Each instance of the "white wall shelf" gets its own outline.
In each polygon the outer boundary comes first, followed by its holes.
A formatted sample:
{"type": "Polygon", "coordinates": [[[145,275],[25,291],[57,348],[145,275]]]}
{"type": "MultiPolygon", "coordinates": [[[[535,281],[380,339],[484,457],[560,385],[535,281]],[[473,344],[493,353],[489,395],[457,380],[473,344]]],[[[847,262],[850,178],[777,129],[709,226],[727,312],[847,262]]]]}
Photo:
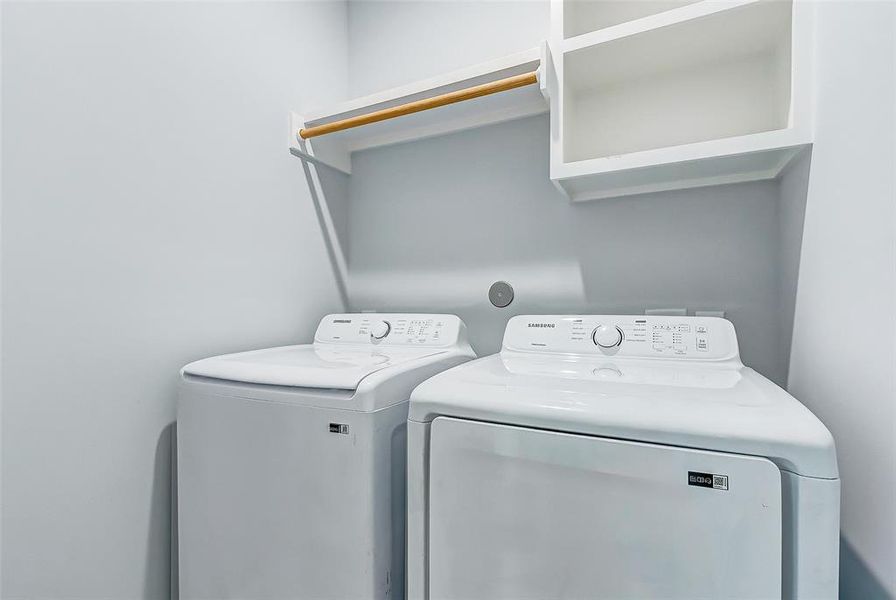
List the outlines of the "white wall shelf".
{"type": "Polygon", "coordinates": [[[552,16],[563,21],[553,29],[551,65],[547,77],[552,114],[551,179],[573,200],[586,200],[776,177],[799,149],[812,143],[807,83],[811,68],[811,9],[806,3],[781,0],[745,0],[635,3],[640,8],[663,9],[622,24],[608,18],[619,11],[619,0],[600,0],[584,3],[595,14],[608,7],[603,28],[566,38],[569,10],[583,10],[579,0],[557,1],[552,16]]]}
{"type": "Polygon", "coordinates": [[[293,113],[290,120],[290,151],[299,157],[350,174],[352,152],[449,133],[551,111],[550,177],[559,189],[574,201],[776,178],[799,151],[813,142],[810,93],[813,53],[811,1],[799,0],[552,0],[552,39],[537,48],[301,115],[293,113]],[[302,140],[299,131],[485,84],[536,70],[538,83],[331,133],[302,140]]]}
{"type": "Polygon", "coordinates": [[[309,111],[302,115],[292,113],[290,121],[290,149],[293,154],[319,164],[323,163],[346,173],[351,173],[351,153],[360,150],[435,136],[547,112],[548,106],[543,87],[543,78],[539,77],[539,83],[507,91],[314,138],[303,140],[297,135],[298,129],[312,127],[486,83],[540,69],[546,49],[546,44],[526,51],[340,104],[320,110],[309,111]]]}

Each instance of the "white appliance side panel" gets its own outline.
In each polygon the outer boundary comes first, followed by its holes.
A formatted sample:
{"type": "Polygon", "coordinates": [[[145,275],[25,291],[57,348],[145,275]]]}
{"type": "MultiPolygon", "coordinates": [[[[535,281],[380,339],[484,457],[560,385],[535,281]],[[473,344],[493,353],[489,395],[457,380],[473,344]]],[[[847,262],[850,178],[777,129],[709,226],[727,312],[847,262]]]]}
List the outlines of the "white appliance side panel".
{"type": "Polygon", "coordinates": [[[403,515],[396,517],[393,498],[403,514],[407,403],[373,413],[315,408],[190,391],[182,396],[178,409],[179,596],[184,599],[227,599],[280,600],[294,598],[343,600],[347,598],[384,599],[402,597],[404,557],[403,515]],[[393,540],[392,524],[397,517],[398,533],[393,540]],[[339,432],[339,425],[347,426],[347,432],[339,432]]]}
{"type": "Polygon", "coordinates": [[[782,470],[783,487],[782,492],[786,514],[793,515],[785,519],[784,544],[785,567],[784,572],[784,598],[798,600],[837,600],[839,592],[840,515],[840,480],[803,477],[782,470]]]}
{"type": "Polygon", "coordinates": [[[576,599],[587,598],[693,600],[698,598],[757,599],[781,598],[782,579],[782,498],[780,470],[767,459],[607,439],[441,417],[433,420],[430,453],[429,599],[576,599]],[[689,485],[689,471],[727,476],[727,490],[689,485]]]}

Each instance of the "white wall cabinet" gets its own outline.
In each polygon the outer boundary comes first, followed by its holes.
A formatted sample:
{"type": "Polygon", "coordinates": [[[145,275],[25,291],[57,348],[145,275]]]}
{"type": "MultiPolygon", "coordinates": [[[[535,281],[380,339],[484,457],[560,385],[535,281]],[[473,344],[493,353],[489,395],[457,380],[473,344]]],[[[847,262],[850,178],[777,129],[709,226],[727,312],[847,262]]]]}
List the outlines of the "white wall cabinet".
{"type": "Polygon", "coordinates": [[[551,179],[573,200],[588,200],[640,193],[775,178],[796,153],[812,141],[808,96],[811,53],[811,6],[785,0],[629,2],[617,0],[556,0],[553,4],[551,54],[547,76],[551,105],[551,179]]]}

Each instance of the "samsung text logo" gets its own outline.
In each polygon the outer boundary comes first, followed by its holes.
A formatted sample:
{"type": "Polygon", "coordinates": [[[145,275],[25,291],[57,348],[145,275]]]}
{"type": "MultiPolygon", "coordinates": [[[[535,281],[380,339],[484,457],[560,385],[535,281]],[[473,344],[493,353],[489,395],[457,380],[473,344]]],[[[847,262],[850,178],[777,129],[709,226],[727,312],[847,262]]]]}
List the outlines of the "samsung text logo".
{"type": "Polygon", "coordinates": [[[552,323],[528,323],[528,327],[533,328],[554,328],[556,324],[552,323]]]}

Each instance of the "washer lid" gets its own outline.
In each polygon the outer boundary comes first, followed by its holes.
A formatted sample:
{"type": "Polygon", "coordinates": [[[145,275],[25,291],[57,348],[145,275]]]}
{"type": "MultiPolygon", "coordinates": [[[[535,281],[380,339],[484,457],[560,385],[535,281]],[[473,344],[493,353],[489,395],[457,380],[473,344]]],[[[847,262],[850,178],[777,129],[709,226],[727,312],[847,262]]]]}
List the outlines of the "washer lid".
{"type": "Polygon", "coordinates": [[[247,383],[323,389],[355,390],[364,378],[377,371],[444,352],[435,348],[417,348],[357,346],[326,344],[287,346],[226,355],[196,361],[183,368],[183,374],[247,383]]]}
{"type": "Polygon", "coordinates": [[[808,409],[782,389],[738,362],[696,363],[677,360],[644,360],[609,357],[514,352],[505,350],[500,354],[478,359],[436,375],[416,388],[411,397],[409,420],[428,423],[440,415],[498,423],[766,457],[776,462],[779,467],[802,475],[824,478],[838,477],[833,440],[827,429],[808,409]]]}

